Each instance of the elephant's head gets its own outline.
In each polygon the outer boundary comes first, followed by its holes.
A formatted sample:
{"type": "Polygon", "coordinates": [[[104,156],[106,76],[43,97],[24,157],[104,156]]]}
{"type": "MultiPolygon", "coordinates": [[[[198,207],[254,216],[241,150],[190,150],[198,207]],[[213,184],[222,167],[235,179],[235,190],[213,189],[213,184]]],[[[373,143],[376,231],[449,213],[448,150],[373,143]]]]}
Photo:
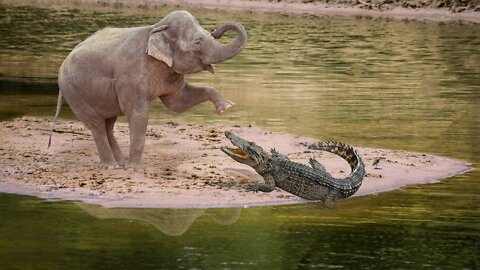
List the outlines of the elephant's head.
{"type": "Polygon", "coordinates": [[[166,63],[171,68],[177,72],[183,74],[188,74],[206,70],[213,73],[213,68],[211,64],[222,62],[239,54],[246,44],[247,36],[245,29],[241,24],[234,22],[225,23],[219,26],[211,33],[201,27],[196,18],[186,11],[176,11],[169,14],[158,23],[154,25],[150,33],[147,49],[147,54],[166,63]],[[223,44],[215,40],[222,36],[227,30],[232,30],[236,32],[236,37],[230,44],[223,44]]]}

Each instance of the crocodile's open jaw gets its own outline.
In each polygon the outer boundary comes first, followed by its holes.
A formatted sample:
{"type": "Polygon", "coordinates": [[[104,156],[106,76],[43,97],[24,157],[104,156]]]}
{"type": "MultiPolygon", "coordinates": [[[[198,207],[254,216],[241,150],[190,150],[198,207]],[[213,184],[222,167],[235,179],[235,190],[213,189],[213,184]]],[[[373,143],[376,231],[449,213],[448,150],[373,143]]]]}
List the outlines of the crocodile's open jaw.
{"type": "Polygon", "coordinates": [[[265,154],[262,148],[256,145],[255,143],[247,141],[237,136],[230,131],[226,131],[225,136],[230,140],[234,147],[221,147],[221,150],[233,159],[239,162],[253,167],[257,165],[263,155],[265,154]]]}
{"type": "Polygon", "coordinates": [[[248,154],[239,148],[223,147],[221,147],[221,150],[225,153],[232,157],[233,156],[234,156],[240,159],[251,160],[253,160],[248,154]]]}

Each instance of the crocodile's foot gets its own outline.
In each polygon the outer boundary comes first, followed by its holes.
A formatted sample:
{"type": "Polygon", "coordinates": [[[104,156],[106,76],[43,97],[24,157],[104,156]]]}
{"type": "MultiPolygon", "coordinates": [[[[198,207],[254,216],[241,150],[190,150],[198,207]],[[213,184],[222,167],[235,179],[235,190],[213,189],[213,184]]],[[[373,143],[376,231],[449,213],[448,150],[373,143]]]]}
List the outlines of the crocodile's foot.
{"type": "Polygon", "coordinates": [[[247,192],[253,192],[254,194],[259,192],[259,186],[258,184],[254,184],[252,185],[247,188],[246,189],[247,192]]]}

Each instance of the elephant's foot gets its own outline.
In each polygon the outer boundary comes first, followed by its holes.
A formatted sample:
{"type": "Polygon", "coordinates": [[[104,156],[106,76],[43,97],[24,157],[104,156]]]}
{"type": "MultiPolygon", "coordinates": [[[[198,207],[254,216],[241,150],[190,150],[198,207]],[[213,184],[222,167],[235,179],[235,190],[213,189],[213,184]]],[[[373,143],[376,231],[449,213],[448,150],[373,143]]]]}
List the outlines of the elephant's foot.
{"type": "Polygon", "coordinates": [[[117,163],[115,167],[116,168],[125,168],[126,164],[126,162],[127,161],[123,160],[118,161],[117,159],[117,163]]]}
{"type": "Polygon", "coordinates": [[[231,108],[235,105],[235,103],[230,101],[225,101],[220,104],[216,105],[216,110],[217,114],[221,115],[222,114],[226,111],[231,108]]]}
{"type": "Polygon", "coordinates": [[[99,166],[100,166],[100,168],[109,170],[113,169],[117,169],[122,167],[121,166],[115,162],[111,163],[113,162],[101,162],[99,166]]]}
{"type": "Polygon", "coordinates": [[[145,172],[145,167],[143,163],[141,162],[129,162],[125,165],[125,169],[129,171],[141,172],[145,172]]]}

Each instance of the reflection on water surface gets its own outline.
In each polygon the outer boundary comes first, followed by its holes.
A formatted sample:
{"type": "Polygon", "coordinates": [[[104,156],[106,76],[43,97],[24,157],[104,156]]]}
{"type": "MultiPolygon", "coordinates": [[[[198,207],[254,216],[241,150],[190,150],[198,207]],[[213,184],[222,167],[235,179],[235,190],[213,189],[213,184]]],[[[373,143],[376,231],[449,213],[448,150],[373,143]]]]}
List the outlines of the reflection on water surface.
{"type": "MultiPolygon", "coordinates": [[[[216,74],[201,73],[189,76],[190,82],[215,86],[238,105],[233,111],[222,117],[215,115],[211,104],[204,104],[184,114],[178,115],[166,111],[160,102],[154,102],[150,116],[153,123],[167,120],[246,125],[250,123],[272,130],[311,136],[323,140],[340,140],[356,145],[401,149],[434,153],[464,159],[474,163],[475,170],[437,184],[416,186],[379,195],[344,200],[333,210],[320,209],[314,205],[251,208],[240,210],[219,210],[225,220],[238,219],[225,226],[205,210],[104,209],[97,207],[64,202],[47,202],[28,197],[0,194],[0,262],[8,268],[112,268],[117,266],[124,268],[267,268],[285,269],[300,268],[430,268],[474,269],[479,267],[480,218],[480,175],[478,171],[480,131],[480,32],[476,25],[359,19],[343,17],[288,16],[190,10],[207,30],[226,20],[236,20],[244,24],[249,34],[249,44],[240,56],[216,66],[216,74]]],[[[143,10],[10,7],[0,6],[0,119],[6,119],[25,114],[52,117],[55,109],[57,71],[64,58],[74,46],[99,28],[107,26],[125,27],[154,24],[171,9],[143,10]]],[[[65,107],[61,116],[71,118],[72,114],[65,107]]]]}
{"type": "Polygon", "coordinates": [[[105,208],[101,206],[77,202],[76,205],[90,215],[96,218],[103,219],[120,219],[145,221],[151,224],[164,234],[172,236],[179,236],[185,233],[192,225],[197,218],[204,215],[207,216],[219,224],[226,225],[230,225],[234,223],[240,218],[242,208],[206,209],[162,209],[148,208],[144,209],[126,208],[105,208]]]}

